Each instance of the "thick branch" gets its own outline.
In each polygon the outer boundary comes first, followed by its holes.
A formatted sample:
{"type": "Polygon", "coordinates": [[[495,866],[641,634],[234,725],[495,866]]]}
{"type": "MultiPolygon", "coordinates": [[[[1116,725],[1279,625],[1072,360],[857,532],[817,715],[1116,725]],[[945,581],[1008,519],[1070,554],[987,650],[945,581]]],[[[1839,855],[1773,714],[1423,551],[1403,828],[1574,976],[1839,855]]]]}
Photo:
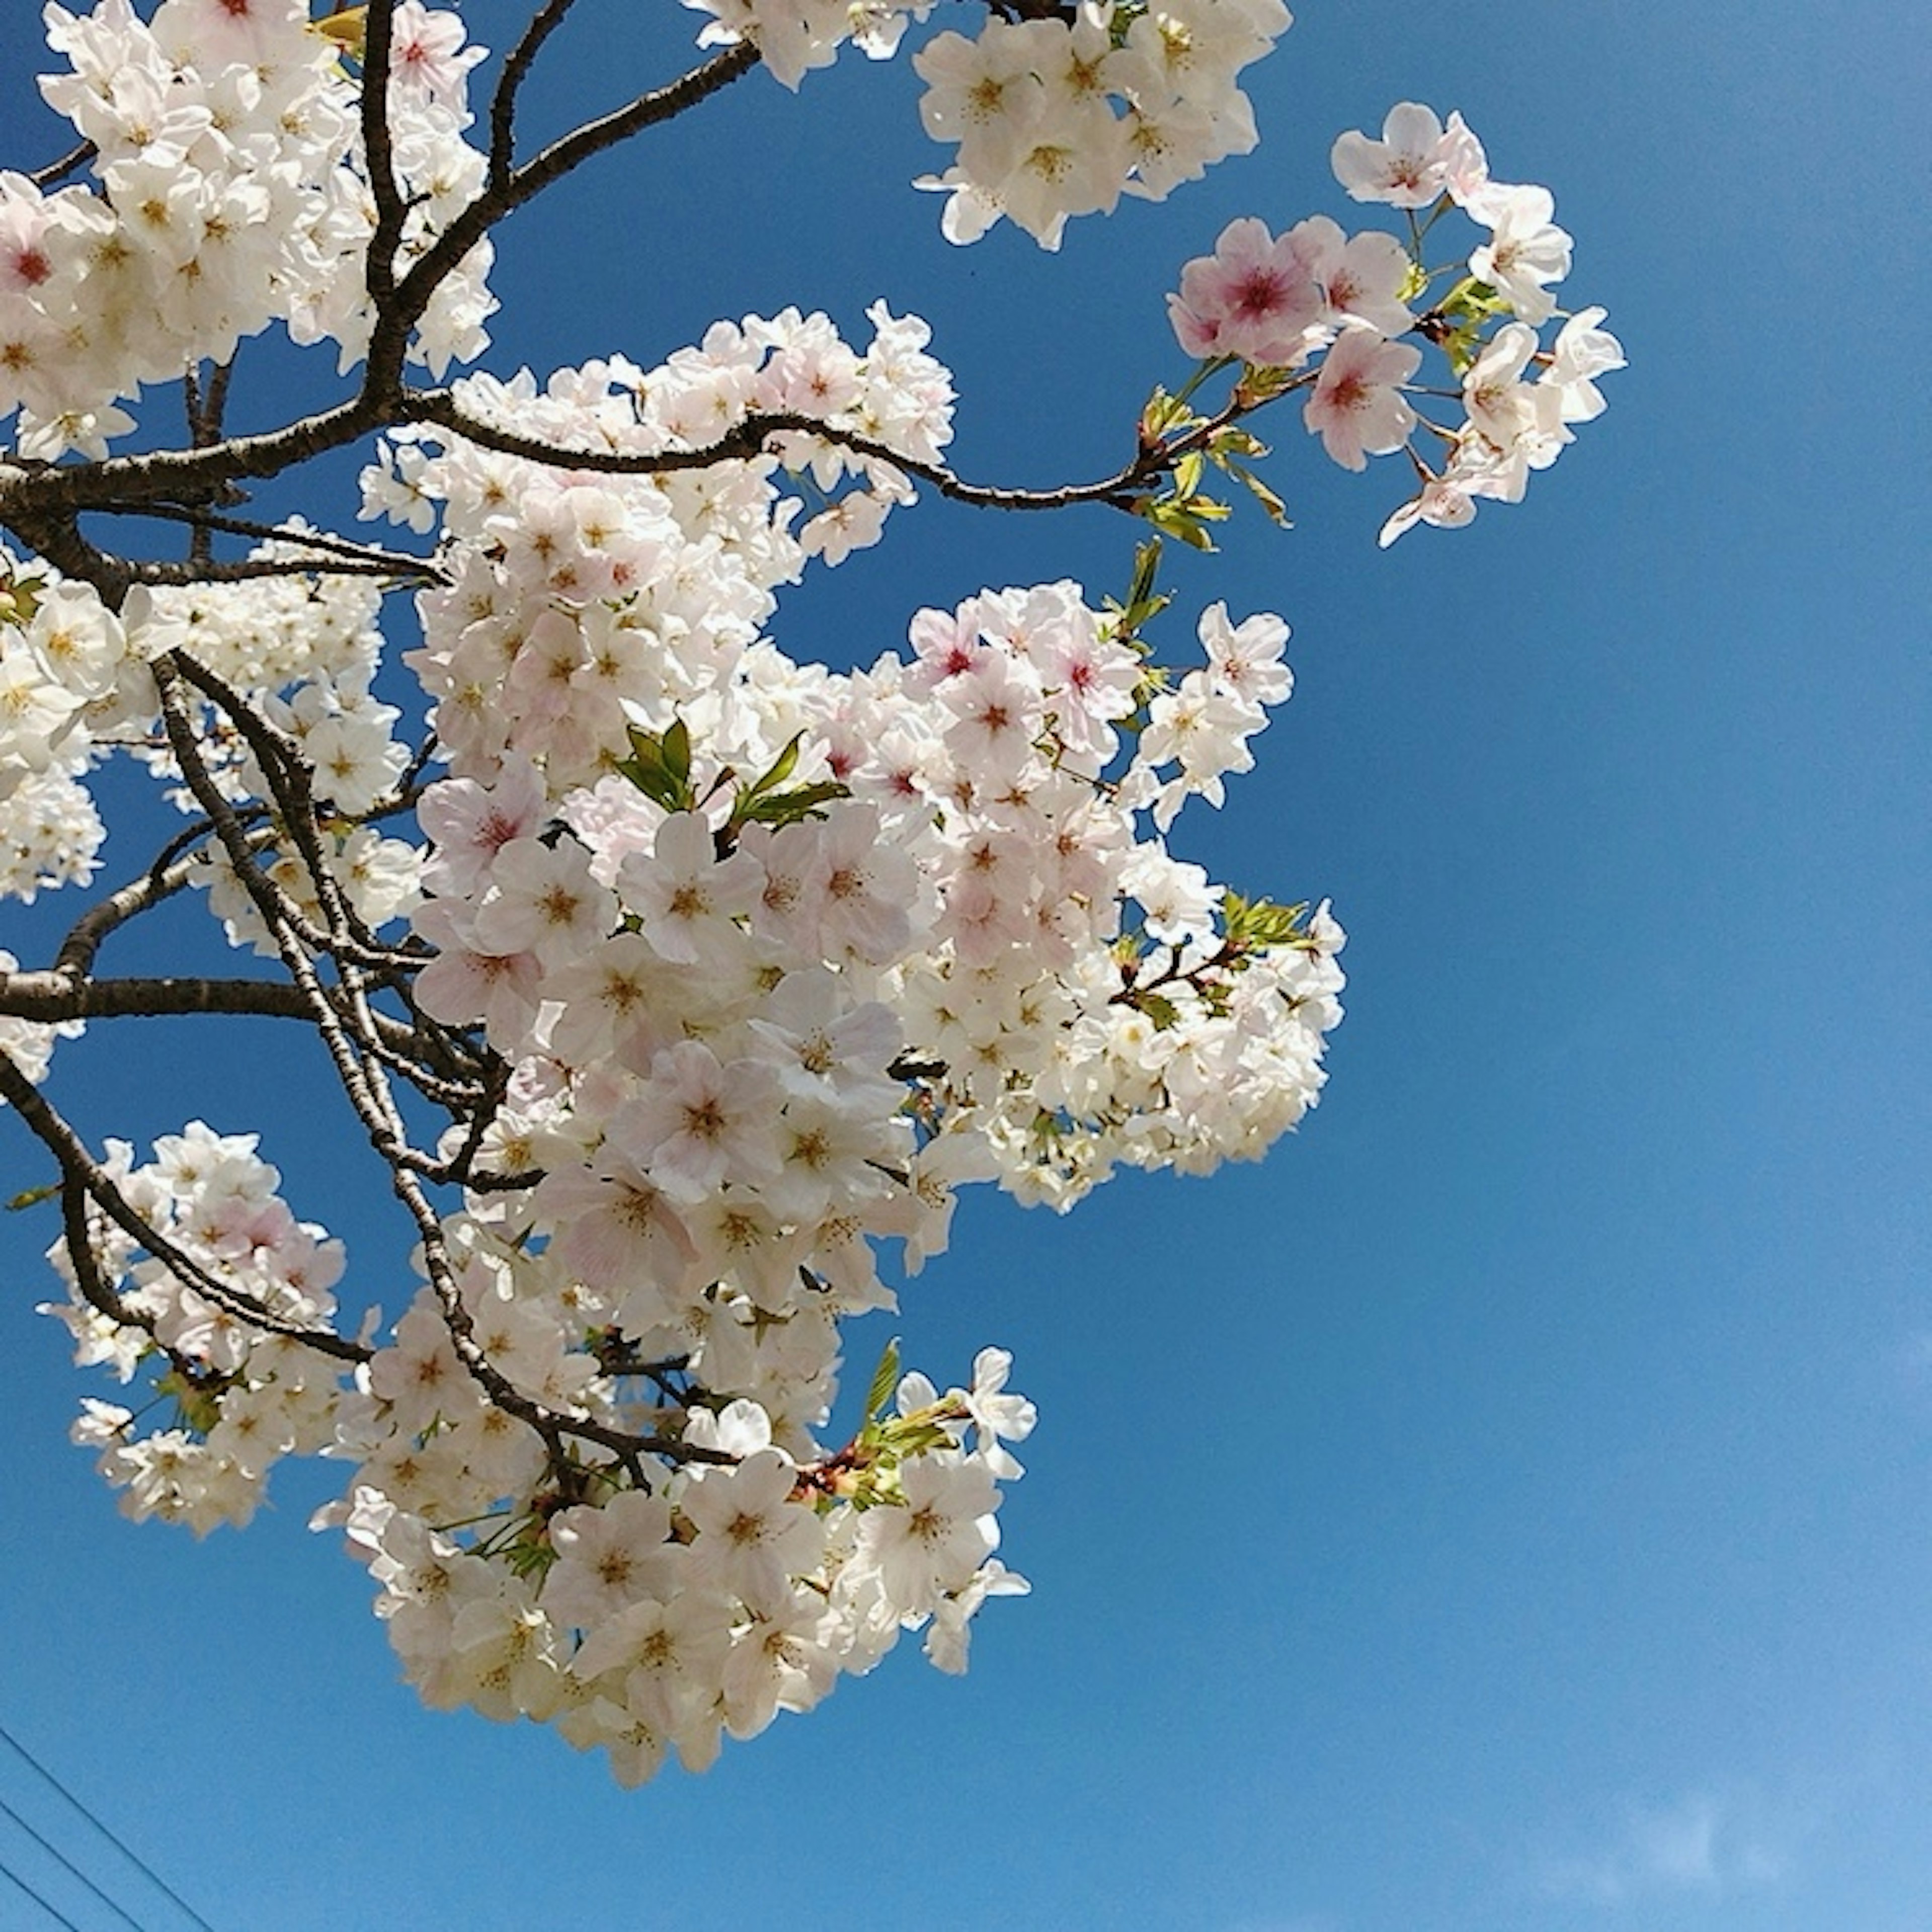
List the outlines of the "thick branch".
{"type": "Polygon", "coordinates": [[[22,530],[22,520],[40,514],[115,508],[160,499],[178,500],[210,488],[248,478],[263,478],[364,438],[401,419],[390,398],[364,394],[282,428],[260,434],[232,436],[209,448],[165,450],[74,464],[16,461],[0,463],[0,519],[22,530]]]}
{"type": "MultiPolygon", "coordinates": [[[[212,447],[113,457],[84,464],[0,461],[0,520],[64,570],[35,534],[62,514],[167,499],[179,501],[244,478],[263,478],[412,418],[404,400],[400,376],[410,333],[441,284],[496,224],[584,162],[649,126],[674,118],[746,74],[758,62],[755,48],[742,43],[671,82],[563,136],[461,212],[393,289],[384,282],[382,238],[383,176],[394,192],[386,116],[386,86],[364,86],[364,133],[379,209],[378,234],[370,244],[371,290],[379,310],[361,394],[284,428],[254,436],[233,436],[212,447]]],[[[393,0],[374,0],[368,16],[364,74],[386,74],[393,0]]]]}
{"type": "Polygon", "coordinates": [[[200,1014],[248,1015],[308,1020],[313,1016],[296,988],[281,981],[208,977],[130,977],[103,980],[76,977],[55,969],[0,974],[0,1015],[43,1023],[125,1017],[159,1017],[200,1014]]]}
{"type": "Polygon", "coordinates": [[[388,113],[394,0],[370,0],[364,16],[360,116],[366,167],[377,218],[365,255],[364,280],[367,290],[380,311],[394,287],[394,262],[407,212],[395,176],[388,113]]]}

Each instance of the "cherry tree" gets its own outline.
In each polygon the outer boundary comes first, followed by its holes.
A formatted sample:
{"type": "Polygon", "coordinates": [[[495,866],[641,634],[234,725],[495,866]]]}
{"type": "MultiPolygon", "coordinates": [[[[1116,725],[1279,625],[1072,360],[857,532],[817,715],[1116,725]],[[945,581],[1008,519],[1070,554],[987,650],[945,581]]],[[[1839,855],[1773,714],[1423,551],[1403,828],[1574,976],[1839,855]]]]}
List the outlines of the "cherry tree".
{"type": "Polygon", "coordinates": [[[368,1568],[394,1649],[427,1702],[548,1722],[635,1783],[673,1755],[695,1769],[919,1630],[934,1663],[960,1670],[980,1605],[1027,1587],[998,1556],[1000,1495],[1035,1418],[996,1347],[944,1387],[885,1352],[844,1430],[832,1430],[844,1318],[894,1304],[881,1254],[909,1275],[946,1246],[956,1190],[976,1180],[1066,1210],[1121,1165],[1195,1173],[1260,1154],[1316,1101],[1342,980],[1328,908],[1244,897],[1168,851],[1167,833],[1191,799],[1216,805],[1290,682],[1280,618],[1211,604],[1172,662],[1162,542],[1206,547],[1232,489],[1280,517],[1252,420],[1271,413],[1352,471],[1394,458],[1386,542],[1516,499],[1603,405],[1594,380],[1623,359],[1599,310],[1558,307],[1571,250],[1546,190],[1501,182],[1463,121],[1408,102],[1334,146],[1340,187],[1390,226],[1233,222],[1167,298],[1186,375],[1151,395],[1114,473],[1042,490],[964,478],[947,464],[954,394],[926,322],[874,304],[862,339],[816,313],[715,321],[653,368],[613,354],[537,381],[487,374],[492,230],[567,175],[744,83],[798,88],[850,46],[875,61],[912,50],[950,242],[1010,220],[1051,250],[1070,220],[1166,194],[1258,137],[1240,77],[1291,25],[1279,0],[999,0],[966,32],[932,29],[935,0],[700,0],[688,69],[534,148],[518,125],[530,72],[595,0],[543,0],[493,58],[454,13],[389,0],[316,16],[304,0],[105,0],[46,9],[45,100],[74,128],[72,151],[0,182],[0,889],[20,900],[96,880],[110,770],[144,776],[181,815],[179,832],[81,910],[45,964],[0,953],[0,1094],[31,1140],[77,1360],[129,1388],[83,1399],[75,1432],[128,1512],[208,1529],[248,1521],[279,1459],[334,1458],[343,1494],[318,1516],[368,1568]],[[344,1152],[386,1179],[413,1228],[416,1298],[390,1326],[350,1293],[343,1246],[289,1202],[256,1135],[173,1121],[137,1142],[71,1119],[53,1072],[60,1039],[130,1017],[272,1016],[320,1043],[344,1100],[344,1152]],[[920,491],[1013,514],[1096,502],[1144,526],[1117,597],[1066,581],[997,589],[911,616],[905,646],[844,673],[787,655],[781,592],[870,544],[920,491]],[[337,399],[280,422],[230,422],[237,356],[274,327],[334,362],[337,399]],[[122,929],[196,894],[237,964],[143,978],[103,964],[122,929]],[[278,522],[250,515],[250,490],[345,449],[363,452],[360,502],[278,522]]]}

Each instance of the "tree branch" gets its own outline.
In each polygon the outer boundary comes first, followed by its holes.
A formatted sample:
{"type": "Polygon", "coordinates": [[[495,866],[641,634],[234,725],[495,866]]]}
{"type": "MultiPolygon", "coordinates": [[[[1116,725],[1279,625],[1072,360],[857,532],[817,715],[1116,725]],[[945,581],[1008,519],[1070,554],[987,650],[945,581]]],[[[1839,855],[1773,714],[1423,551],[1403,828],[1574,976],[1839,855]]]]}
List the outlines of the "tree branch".
{"type": "Polygon", "coordinates": [[[489,118],[491,131],[488,182],[493,192],[508,190],[514,170],[514,119],[519,92],[538,51],[574,4],[574,0],[548,0],[532,17],[507,58],[494,89],[489,118]]]}
{"type": "MultiPolygon", "coordinates": [[[[137,516],[194,525],[196,529],[307,548],[322,555],[354,560],[370,572],[427,578],[440,583],[448,580],[434,560],[326,533],[231,517],[174,503],[155,502],[104,509],[92,514],[137,516]]],[[[278,560],[282,567],[310,568],[304,559],[278,560]]],[[[326,567],[319,562],[312,567],[320,571],[326,567]]]]}
{"type": "Polygon", "coordinates": [[[374,1352],[329,1330],[312,1330],[275,1315],[250,1293],[218,1280],[152,1226],[129,1204],[113,1180],[68,1124],[4,1051],[0,1051],[0,1099],[4,1099],[60,1162],[64,1186],[81,1188],[108,1218],[199,1293],[250,1325],[292,1339],[338,1360],[356,1364],[368,1360],[374,1352]]]}
{"type": "Polygon", "coordinates": [[[885,462],[931,484],[941,496],[975,506],[1022,510],[1057,509],[1087,501],[1124,508],[1186,450],[1144,452],[1113,475],[1093,482],[1041,490],[1010,488],[967,483],[944,467],[908,455],[873,439],[796,412],[763,413],[749,416],[713,442],[698,449],[636,452],[568,448],[496,427],[465,412],[449,391],[412,392],[406,400],[412,419],[441,427],[479,446],[562,470],[617,475],[655,475],[702,470],[724,461],[749,460],[770,453],[764,446],[773,435],[808,434],[871,459],[885,462]]]}
{"type": "Polygon", "coordinates": [[[27,178],[36,187],[44,190],[53,186],[95,158],[98,151],[92,140],[83,140],[58,160],[28,174],[27,178]]]}
{"type": "Polygon", "coordinates": [[[380,314],[395,290],[394,260],[407,211],[396,180],[388,114],[394,0],[370,0],[364,14],[360,118],[365,165],[377,218],[365,253],[364,284],[380,314]]]}
{"type": "Polygon", "coordinates": [[[211,977],[130,977],[101,980],[77,976],[56,969],[0,974],[0,1015],[43,1023],[125,1017],[161,1017],[200,1014],[253,1015],[308,1021],[313,1016],[296,988],[281,981],[211,977]]]}
{"type": "Polygon", "coordinates": [[[674,81],[560,137],[501,182],[491,180],[478,198],[460,212],[395,286],[394,302],[383,305],[368,349],[368,389],[388,394],[399,388],[410,331],[425,311],[436,290],[497,224],[587,160],[646,128],[684,112],[748,72],[759,62],[756,47],[742,42],[674,81]]]}

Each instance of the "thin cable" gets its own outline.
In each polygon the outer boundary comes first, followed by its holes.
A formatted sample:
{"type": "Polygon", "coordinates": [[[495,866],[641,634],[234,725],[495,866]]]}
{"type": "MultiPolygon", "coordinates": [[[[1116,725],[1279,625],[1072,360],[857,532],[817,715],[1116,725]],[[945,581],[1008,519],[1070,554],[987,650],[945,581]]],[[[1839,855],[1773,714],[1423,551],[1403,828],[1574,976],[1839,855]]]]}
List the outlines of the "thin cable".
{"type": "Polygon", "coordinates": [[[0,1810],[128,1926],[136,1932],[143,1932],[138,1922],[21,1814],[1,1798],[0,1810]]]}
{"type": "Polygon", "coordinates": [[[3,1875],[69,1932],[80,1932],[80,1929],[4,1863],[0,1862],[0,1875],[3,1875]]]}
{"type": "Polygon", "coordinates": [[[0,1738],[114,1845],[202,1932],[214,1932],[214,1928],[136,1853],[94,1815],[93,1812],[32,1756],[3,1726],[0,1726],[0,1738]]]}

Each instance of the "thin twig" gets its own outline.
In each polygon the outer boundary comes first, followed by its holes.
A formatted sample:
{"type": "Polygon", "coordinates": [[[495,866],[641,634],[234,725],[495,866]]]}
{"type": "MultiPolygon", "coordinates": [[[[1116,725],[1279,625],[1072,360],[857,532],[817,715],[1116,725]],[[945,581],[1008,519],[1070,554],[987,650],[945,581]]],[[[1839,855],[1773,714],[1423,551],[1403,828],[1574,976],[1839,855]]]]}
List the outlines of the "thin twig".
{"type": "Polygon", "coordinates": [[[95,158],[98,152],[92,140],[85,140],[53,162],[28,173],[27,178],[36,187],[44,190],[53,186],[95,158]]]}
{"type": "Polygon", "coordinates": [[[580,126],[552,142],[500,185],[487,184],[483,193],[458,214],[394,286],[393,302],[383,302],[368,349],[369,381],[376,389],[393,394],[398,389],[410,331],[425,312],[437,289],[497,224],[587,160],[642,130],[682,113],[750,71],[759,62],[756,47],[742,42],[664,86],[637,98],[621,109],[580,126]]]}
{"type": "Polygon", "coordinates": [[[0,1099],[4,1099],[59,1162],[64,1178],[77,1182],[106,1216],[182,1280],[222,1309],[254,1326],[292,1339],[340,1360],[358,1363],[368,1360],[373,1352],[330,1330],[311,1330],[274,1314],[253,1294],[218,1280],[152,1226],[128,1204],[115,1183],[69,1126],[4,1051],[0,1051],[0,1099]]]}
{"type": "MultiPolygon", "coordinates": [[[[394,551],[328,533],[230,517],[174,503],[151,502],[95,512],[190,523],[214,532],[300,546],[330,556],[352,559],[392,574],[429,578],[441,583],[448,580],[434,560],[394,551]]],[[[287,560],[301,568],[304,559],[287,560]]]]}

